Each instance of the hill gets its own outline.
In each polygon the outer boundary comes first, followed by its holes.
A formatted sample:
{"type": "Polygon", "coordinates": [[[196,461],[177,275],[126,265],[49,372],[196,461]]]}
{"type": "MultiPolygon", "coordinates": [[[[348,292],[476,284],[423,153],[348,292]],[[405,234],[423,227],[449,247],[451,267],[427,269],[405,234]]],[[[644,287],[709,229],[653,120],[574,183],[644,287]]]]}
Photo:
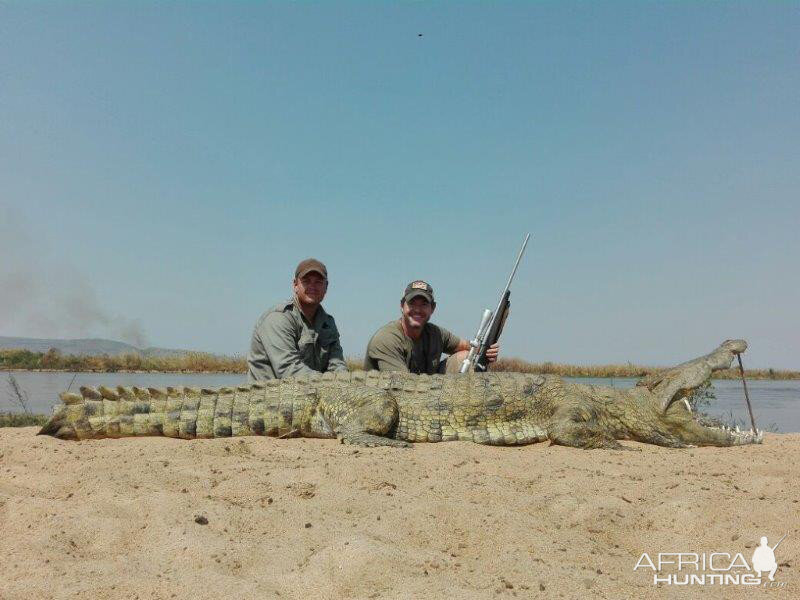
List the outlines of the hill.
{"type": "Polygon", "coordinates": [[[192,353],[188,350],[160,348],[156,347],[140,348],[124,342],[98,338],[74,339],[50,339],[15,337],[0,336],[0,349],[17,350],[25,350],[38,353],[44,353],[53,348],[57,350],[63,355],[98,356],[106,355],[110,356],[135,355],[146,357],[183,356],[192,353]]]}

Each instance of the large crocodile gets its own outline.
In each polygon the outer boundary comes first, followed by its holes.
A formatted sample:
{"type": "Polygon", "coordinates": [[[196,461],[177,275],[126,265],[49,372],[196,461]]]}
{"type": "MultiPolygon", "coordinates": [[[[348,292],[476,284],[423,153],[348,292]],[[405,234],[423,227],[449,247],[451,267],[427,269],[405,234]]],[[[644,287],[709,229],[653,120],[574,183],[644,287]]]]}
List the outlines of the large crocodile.
{"type": "Polygon", "coordinates": [[[516,373],[491,373],[435,376],[371,372],[341,372],[285,379],[234,388],[205,389],[183,388],[81,388],[81,394],[65,393],[41,433],[72,440],[158,435],[187,439],[255,435],[337,438],[346,443],[368,446],[407,446],[412,442],[463,440],[496,445],[520,445],[544,441],[581,448],[622,448],[617,440],[631,440],[671,447],[707,445],[727,446],[762,442],[762,432],[741,432],[702,424],[683,399],[708,379],[713,371],[729,367],[734,356],[748,347],[744,340],[728,340],[713,352],[642,380],[635,388],[623,389],[566,382],[559,377],[516,373]]]}

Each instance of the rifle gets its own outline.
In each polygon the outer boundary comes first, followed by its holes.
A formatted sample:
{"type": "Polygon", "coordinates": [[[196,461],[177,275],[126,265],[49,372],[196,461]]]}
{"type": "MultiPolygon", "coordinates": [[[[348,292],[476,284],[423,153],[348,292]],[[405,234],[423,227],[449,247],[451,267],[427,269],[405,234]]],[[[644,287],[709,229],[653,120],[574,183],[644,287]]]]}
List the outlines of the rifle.
{"type": "Polygon", "coordinates": [[[488,367],[486,353],[489,347],[496,343],[502,332],[510,307],[510,287],[527,245],[531,234],[527,234],[520,250],[508,281],[501,295],[497,308],[494,313],[488,309],[485,309],[475,338],[469,342],[471,347],[467,357],[461,365],[460,372],[465,373],[469,371],[486,371],[488,367]]]}
{"type": "Polygon", "coordinates": [[[788,534],[788,532],[773,546],[772,547],[773,552],[787,536],[788,534]]]}

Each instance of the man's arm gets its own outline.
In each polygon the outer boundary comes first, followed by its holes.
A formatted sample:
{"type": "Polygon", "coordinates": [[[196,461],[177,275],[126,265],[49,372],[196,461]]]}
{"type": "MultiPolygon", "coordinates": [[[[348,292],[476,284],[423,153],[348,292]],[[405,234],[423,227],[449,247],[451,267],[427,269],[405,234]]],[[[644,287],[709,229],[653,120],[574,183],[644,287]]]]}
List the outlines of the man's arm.
{"type": "Polygon", "coordinates": [[[330,347],[329,354],[328,371],[347,371],[348,369],[344,358],[343,351],[337,331],[337,336],[335,342],[330,347]]]}
{"type": "Polygon", "coordinates": [[[271,365],[267,364],[268,360],[265,353],[263,344],[259,336],[258,330],[259,320],[256,324],[251,339],[250,347],[247,358],[248,368],[248,373],[247,382],[251,383],[273,379],[274,375],[271,365]]]}
{"type": "Polygon", "coordinates": [[[365,354],[379,371],[410,372],[405,362],[403,354],[403,348],[397,341],[387,336],[383,336],[376,334],[370,341],[365,354]]]}
{"type": "Polygon", "coordinates": [[[257,332],[263,344],[265,352],[276,375],[279,379],[305,373],[312,373],[316,372],[305,364],[294,337],[294,329],[289,317],[281,312],[271,312],[257,325],[257,332]]]}

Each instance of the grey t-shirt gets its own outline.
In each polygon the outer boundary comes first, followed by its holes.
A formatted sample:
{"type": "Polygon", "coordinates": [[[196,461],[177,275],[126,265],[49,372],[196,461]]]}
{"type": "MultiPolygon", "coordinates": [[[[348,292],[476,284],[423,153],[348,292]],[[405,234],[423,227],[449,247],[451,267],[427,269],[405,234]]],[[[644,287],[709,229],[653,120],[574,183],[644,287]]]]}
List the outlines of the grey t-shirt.
{"type": "Polygon", "coordinates": [[[292,376],[305,373],[347,370],[340,341],[340,336],[333,317],[325,312],[321,306],[317,310],[313,324],[310,325],[292,299],[275,306],[261,315],[254,329],[248,359],[248,381],[252,382],[292,376]]]}
{"type": "Polygon", "coordinates": [[[373,335],[368,344],[364,362],[365,370],[395,371],[416,373],[433,374],[438,373],[442,353],[454,354],[461,339],[447,330],[431,323],[426,324],[419,339],[415,341],[405,335],[398,320],[394,320],[382,327],[373,335]]]}

